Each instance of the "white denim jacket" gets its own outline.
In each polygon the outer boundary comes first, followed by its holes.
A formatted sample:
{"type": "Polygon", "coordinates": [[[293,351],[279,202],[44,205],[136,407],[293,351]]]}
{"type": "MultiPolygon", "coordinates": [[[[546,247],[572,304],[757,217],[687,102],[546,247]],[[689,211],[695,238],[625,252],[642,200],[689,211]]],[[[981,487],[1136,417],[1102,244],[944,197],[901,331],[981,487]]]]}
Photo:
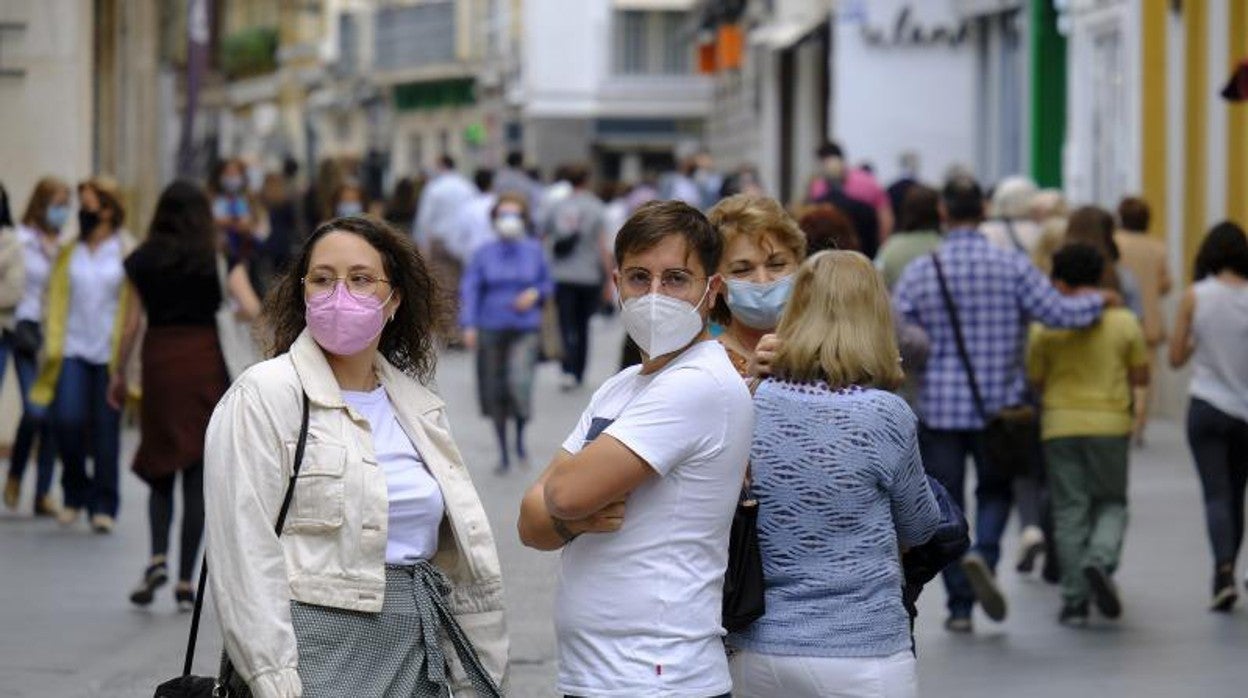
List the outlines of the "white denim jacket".
{"type": "MultiPolygon", "coordinates": [[[[369,423],[347,405],[321,349],[305,330],[288,353],[252,367],[238,379],[217,406],[208,429],[205,446],[206,541],[211,592],[229,656],[257,698],[297,698],[302,693],[289,605],[291,600],[367,613],[381,612],[384,598],[389,495],[384,474],[375,457],[369,423]],[[293,502],[280,540],[273,529],[291,472],[300,425],[304,390],[310,399],[309,434],[293,502]]],[[[448,603],[493,679],[503,686],[509,657],[500,566],[487,516],[449,430],[442,399],[377,355],[376,369],[401,424],[442,489],[446,510],[434,563],[448,575],[453,587],[448,603]]],[[[475,696],[450,644],[442,638],[457,696],[475,696]]]]}

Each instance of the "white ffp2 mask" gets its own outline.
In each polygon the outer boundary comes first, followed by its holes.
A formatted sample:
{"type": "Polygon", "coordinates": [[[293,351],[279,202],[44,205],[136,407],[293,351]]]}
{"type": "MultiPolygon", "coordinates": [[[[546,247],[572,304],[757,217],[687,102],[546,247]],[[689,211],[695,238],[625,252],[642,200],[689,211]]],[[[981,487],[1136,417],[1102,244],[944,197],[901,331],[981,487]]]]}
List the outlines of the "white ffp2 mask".
{"type": "Polygon", "coordinates": [[[698,310],[709,292],[709,281],[707,289],[696,306],[683,300],[657,293],[651,293],[622,302],[621,319],[627,333],[647,357],[654,358],[674,352],[688,346],[704,329],[704,322],[698,310]]]}

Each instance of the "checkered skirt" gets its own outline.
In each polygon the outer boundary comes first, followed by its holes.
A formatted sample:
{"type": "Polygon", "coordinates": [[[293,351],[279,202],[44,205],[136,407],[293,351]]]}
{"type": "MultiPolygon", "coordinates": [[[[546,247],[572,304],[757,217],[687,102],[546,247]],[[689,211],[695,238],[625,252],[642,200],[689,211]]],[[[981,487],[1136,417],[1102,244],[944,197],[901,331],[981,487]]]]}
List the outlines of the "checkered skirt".
{"type": "MultiPolygon", "coordinates": [[[[296,636],[299,660],[298,671],[303,687],[303,698],[379,697],[450,698],[448,659],[439,640],[446,634],[478,697],[489,698],[502,696],[444,601],[451,588],[445,576],[429,562],[421,561],[411,566],[387,565],[385,599],[381,613],[365,613],[291,601],[292,624],[296,636]]],[[[232,691],[230,695],[250,695],[232,691]]]]}

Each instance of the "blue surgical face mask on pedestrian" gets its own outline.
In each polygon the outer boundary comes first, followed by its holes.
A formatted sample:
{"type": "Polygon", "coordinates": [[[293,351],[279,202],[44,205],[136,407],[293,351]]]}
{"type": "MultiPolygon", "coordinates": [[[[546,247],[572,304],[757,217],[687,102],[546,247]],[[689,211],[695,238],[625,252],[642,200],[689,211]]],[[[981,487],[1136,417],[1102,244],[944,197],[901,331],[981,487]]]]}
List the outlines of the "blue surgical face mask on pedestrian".
{"type": "Polygon", "coordinates": [[[337,217],[357,216],[362,214],[363,208],[361,203],[352,201],[353,202],[342,202],[337,205],[336,210],[337,217]]]}
{"type": "Polygon", "coordinates": [[[69,220],[70,214],[70,209],[68,205],[58,204],[49,206],[46,213],[46,223],[53,229],[58,230],[62,229],[69,220]]]}
{"type": "Polygon", "coordinates": [[[738,321],[748,327],[758,330],[771,330],[775,329],[792,290],[793,274],[769,283],[757,283],[748,281],[731,279],[727,280],[727,304],[733,316],[734,321],[738,321]]]}

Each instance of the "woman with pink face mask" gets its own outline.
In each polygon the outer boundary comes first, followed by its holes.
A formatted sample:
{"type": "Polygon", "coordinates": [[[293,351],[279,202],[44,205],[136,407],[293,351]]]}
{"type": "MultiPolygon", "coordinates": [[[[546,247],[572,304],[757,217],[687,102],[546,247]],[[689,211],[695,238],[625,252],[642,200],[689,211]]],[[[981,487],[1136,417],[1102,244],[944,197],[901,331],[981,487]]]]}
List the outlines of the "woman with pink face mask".
{"type": "Polygon", "coordinates": [[[408,237],[372,218],[348,217],[326,222],[312,234],[300,256],[267,298],[265,312],[273,334],[273,358],[241,374],[218,406],[207,431],[205,469],[209,582],[230,662],[223,677],[237,695],[276,697],[404,694],[418,696],[502,696],[508,651],[500,567],[487,517],[449,430],[442,400],[428,387],[435,367],[435,327],[446,309],[429,269],[408,237]]]}

